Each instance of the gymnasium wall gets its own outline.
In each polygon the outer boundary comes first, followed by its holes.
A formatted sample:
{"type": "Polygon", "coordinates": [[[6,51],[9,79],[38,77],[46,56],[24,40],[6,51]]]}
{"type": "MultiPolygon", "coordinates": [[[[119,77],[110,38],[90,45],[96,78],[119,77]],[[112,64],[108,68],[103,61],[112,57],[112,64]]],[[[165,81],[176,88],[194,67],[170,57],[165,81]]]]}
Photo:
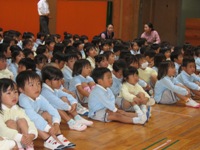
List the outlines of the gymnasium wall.
{"type": "MultiPolygon", "coordinates": [[[[105,30],[106,26],[107,1],[97,0],[56,0],[54,1],[49,1],[50,5],[50,8],[52,19],[50,19],[50,24],[49,26],[51,33],[59,33],[62,37],[64,31],[74,34],[81,34],[79,35],[85,34],[89,36],[90,40],[94,36],[105,30]]],[[[20,31],[22,33],[25,31],[30,31],[36,34],[39,30],[39,17],[37,11],[37,4],[38,0],[20,0],[20,2],[16,0],[7,0],[5,1],[1,1],[1,6],[0,21],[0,25],[4,30],[4,31],[12,29],[20,31]]]]}

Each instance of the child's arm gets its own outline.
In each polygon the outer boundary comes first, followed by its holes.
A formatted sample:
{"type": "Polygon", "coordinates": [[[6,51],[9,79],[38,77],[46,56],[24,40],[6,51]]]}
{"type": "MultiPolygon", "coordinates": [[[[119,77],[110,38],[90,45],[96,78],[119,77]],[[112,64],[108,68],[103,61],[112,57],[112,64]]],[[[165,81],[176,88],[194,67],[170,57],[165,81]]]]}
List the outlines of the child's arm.
{"type": "Polygon", "coordinates": [[[20,98],[19,102],[20,106],[24,108],[27,115],[29,117],[31,121],[33,121],[37,129],[41,130],[42,131],[48,132],[51,127],[49,126],[47,121],[40,115],[36,112],[29,102],[25,96],[24,98],[20,98]]]}
{"type": "Polygon", "coordinates": [[[168,89],[171,91],[173,91],[175,93],[182,95],[188,95],[189,94],[187,90],[186,89],[176,85],[167,77],[163,77],[165,78],[161,79],[162,84],[168,89]]]}
{"type": "Polygon", "coordinates": [[[66,97],[70,103],[72,105],[76,103],[78,103],[78,102],[72,95],[61,90],[56,90],[56,92],[55,90],[56,94],[59,98],[62,97],[66,97]]]}
{"type": "Polygon", "coordinates": [[[85,97],[89,97],[90,93],[87,91],[83,89],[82,85],[77,85],[79,86],[76,86],[77,91],[83,96],[85,97]]]}
{"type": "MultiPolygon", "coordinates": [[[[137,97],[135,95],[130,93],[128,88],[126,84],[123,84],[121,90],[121,92],[120,93],[123,98],[124,99],[130,102],[133,102],[134,101],[134,97],[135,98],[137,97]]],[[[136,100],[137,102],[137,99],[136,100]]]]}
{"type": "Polygon", "coordinates": [[[179,76],[183,84],[190,89],[195,90],[200,90],[200,86],[199,88],[198,84],[195,83],[190,81],[187,76],[186,78],[185,75],[180,74],[180,76],[179,76]]]}

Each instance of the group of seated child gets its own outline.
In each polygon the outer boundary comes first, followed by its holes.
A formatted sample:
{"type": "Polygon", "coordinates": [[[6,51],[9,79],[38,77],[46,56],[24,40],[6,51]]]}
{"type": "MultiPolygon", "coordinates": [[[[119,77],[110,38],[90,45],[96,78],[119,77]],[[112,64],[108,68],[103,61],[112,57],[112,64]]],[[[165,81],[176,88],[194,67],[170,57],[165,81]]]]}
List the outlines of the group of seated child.
{"type": "Polygon", "coordinates": [[[108,122],[115,121],[132,124],[145,124],[151,116],[152,107],[155,103],[160,104],[173,104],[182,99],[186,106],[195,108],[199,108],[200,104],[193,99],[200,99],[200,79],[199,75],[200,67],[200,47],[195,47],[186,42],[182,47],[173,47],[167,42],[163,42],[159,44],[148,43],[142,38],[138,38],[130,42],[126,42],[119,39],[101,39],[100,36],[94,36],[91,42],[88,42],[88,37],[84,35],[82,36],[65,33],[62,41],[61,36],[57,34],[47,36],[42,33],[38,33],[36,41],[33,33],[26,31],[20,39],[22,33],[12,30],[1,33],[2,40],[0,46],[0,147],[6,150],[14,149],[25,150],[34,150],[33,142],[38,136],[44,140],[44,147],[58,150],[66,148],[74,148],[76,145],[68,140],[63,134],[60,125],[61,121],[65,122],[71,130],[82,131],[93,125],[93,120],[97,120],[103,122],[108,122]]]}

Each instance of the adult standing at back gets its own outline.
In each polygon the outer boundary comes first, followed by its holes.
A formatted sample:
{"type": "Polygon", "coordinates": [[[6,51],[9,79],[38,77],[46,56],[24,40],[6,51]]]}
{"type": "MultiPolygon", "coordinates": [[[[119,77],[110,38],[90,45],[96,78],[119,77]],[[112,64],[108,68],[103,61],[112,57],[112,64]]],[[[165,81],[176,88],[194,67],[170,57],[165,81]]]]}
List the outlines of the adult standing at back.
{"type": "Polygon", "coordinates": [[[49,22],[49,16],[50,14],[48,1],[46,0],[39,0],[38,4],[37,5],[38,9],[38,13],[40,17],[40,32],[47,34],[49,34],[49,30],[48,26],[49,22]]]}
{"type": "Polygon", "coordinates": [[[144,26],[144,31],[141,36],[141,38],[145,38],[146,39],[148,43],[153,44],[153,43],[158,44],[161,42],[160,37],[158,33],[154,28],[152,23],[146,23],[144,26]]]}
{"type": "Polygon", "coordinates": [[[100,35],[102,39],[113,39],[114,35],[114,28],[113,24],[108,24],[106,30],[107,31],[102,32],[100,35]]]}

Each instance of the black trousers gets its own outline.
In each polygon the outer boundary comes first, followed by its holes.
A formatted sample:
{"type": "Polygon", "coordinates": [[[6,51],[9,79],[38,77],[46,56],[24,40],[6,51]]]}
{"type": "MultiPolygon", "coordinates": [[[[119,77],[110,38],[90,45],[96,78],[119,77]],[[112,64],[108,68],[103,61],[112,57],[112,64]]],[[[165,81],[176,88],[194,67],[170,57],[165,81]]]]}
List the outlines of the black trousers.
{"type": "Polygon", "coordinates": [[[49,18],[46,16],[40,16],[40,32],[47,34],[49,34],[49,27],[48,29],[49,22],[49,18]]]}

